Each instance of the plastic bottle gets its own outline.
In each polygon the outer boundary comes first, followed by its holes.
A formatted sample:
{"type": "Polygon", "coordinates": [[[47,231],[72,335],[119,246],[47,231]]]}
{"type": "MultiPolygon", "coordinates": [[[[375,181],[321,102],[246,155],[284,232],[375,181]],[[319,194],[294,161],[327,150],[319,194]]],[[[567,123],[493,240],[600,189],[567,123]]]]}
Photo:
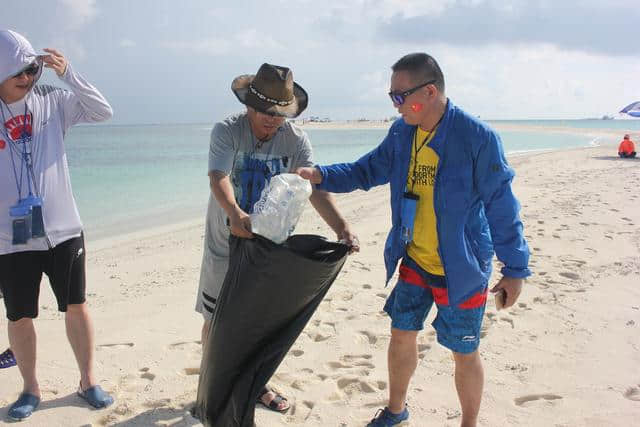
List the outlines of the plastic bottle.
{"type": "Polygon", "coordinates": [[[252,232],[267,238],[279,244],[285,241],[293,232],[312,190],[311,184],[297,174],[287,173],[274,176],[263,190],[260,198],[254,206],[253,212],[250,216],[252,232]]]}

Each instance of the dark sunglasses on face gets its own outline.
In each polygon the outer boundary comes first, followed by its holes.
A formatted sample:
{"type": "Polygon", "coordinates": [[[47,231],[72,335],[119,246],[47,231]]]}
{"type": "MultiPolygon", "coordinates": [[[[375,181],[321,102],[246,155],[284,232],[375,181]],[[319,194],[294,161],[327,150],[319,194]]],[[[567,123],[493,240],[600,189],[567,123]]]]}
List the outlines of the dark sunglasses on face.
{"type": "Polygon", "coordinates": [[[402,105],[407,97],[421,88],[436,82],[436,80],[431,80],[427,82],[419,85],[415,87],[402,92],[396,92],[390,91],[388,94],[394,104],[402,105]]]}
{"type": "Polygon", "coordinates": [[[13,78],[17,78],[21,76],[24,73],[29,76],[33,76],[37,74],[40,70],[40,66],[36,63],[32,63],[27,67],[14,75],[13,78]]]}

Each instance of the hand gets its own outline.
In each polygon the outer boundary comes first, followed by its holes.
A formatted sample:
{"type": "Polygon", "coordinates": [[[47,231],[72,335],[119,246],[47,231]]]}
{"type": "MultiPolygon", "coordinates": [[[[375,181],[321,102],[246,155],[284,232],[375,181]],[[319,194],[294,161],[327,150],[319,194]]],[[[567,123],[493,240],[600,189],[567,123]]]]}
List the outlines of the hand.
{"type": "Polygon", "coordinates": [[[345,228],[342,232],[337,235],[338,240],[343,243],[350,247],[349,254],[353,254],[354,253],[359,252],[360,248],[358,239],[356,235],[352,234],[348,228],[345,228]]]}
{"type": "Polygon", "coordinates": [[[50,68],[54,70],[59,77],[63,75],[66,70],[67,65],[67,61],[63,54],[55,49],[47,48],[42,49],[50,55],[43,56],[44,67],[50,68]]]}
{"type": "Polygon", "coordinates": [[[491,293],[496,293],[502,290],[505,294],[504,304],[503,304],[502,308],[507,308],[512,306],[517,300],[521,292],[524,280],[519,278],[512,278],[503,276],[497,284],[491,289],[491,293]]]}
{"type": "Polygon", "coordinates": [[[241,238],[255,238],[251,231],[251,224],[249,215],[245,212],[239,208],[229,217],[230,225],[230,230],[231,234],[241,238]]]}
{"type": "Polygon", "coordinates": [[[295,172],[303,178],[309,180],[313,184],[320,184],[322,181],[322,175],[319,169],[312,167],[300,167],[302,168],[297,168],[295,172]]]}

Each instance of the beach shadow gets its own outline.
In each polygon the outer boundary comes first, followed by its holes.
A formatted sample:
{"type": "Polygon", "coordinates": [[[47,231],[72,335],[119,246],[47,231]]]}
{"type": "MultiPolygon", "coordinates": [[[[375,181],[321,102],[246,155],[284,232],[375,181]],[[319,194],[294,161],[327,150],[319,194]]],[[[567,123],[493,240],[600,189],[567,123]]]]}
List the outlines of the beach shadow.
{"type": "Polygon", "coordinates": [[[175,427],[183,427],[202,426],[201,422],[195,418],[190,414],[189,410],[193,403],[180,408],[168,408],[164,407],[158,408],[152,408],[133,417],[113,424],[109,423],[109,426],[121,427],[168,425],[175,427]]]}
{"type": "Polygon", "coordinates": [[[610,160],[629,161],[635,161],[640,160],[640,158],[639,157],[633,158],[622,158],[618,156],[612,156],[614,155],[610,156],[596,156],[592,157],[593,159],[602,160],[610,160]]]}

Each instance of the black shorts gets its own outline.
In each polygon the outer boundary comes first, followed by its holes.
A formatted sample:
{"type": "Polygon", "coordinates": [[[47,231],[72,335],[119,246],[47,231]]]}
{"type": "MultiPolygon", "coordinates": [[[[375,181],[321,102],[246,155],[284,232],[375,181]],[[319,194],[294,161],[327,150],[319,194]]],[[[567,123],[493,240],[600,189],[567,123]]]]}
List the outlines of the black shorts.
{"type": "Polygon", "coordinates": [[[38,302],[40,290],[40,285],[43,272],[47,275],[58,304],[59,311],[66,312],[68,304],[81,304],[85,302],[86,279],[85,274],[85,256],[84,237],[80,236],[66,241],[47,251],[29,251],[0,255],[0,289],[4,295],[4,301],[8,320],[16,321],[22,318],[36,318],[38,314],[38,302]]]}

